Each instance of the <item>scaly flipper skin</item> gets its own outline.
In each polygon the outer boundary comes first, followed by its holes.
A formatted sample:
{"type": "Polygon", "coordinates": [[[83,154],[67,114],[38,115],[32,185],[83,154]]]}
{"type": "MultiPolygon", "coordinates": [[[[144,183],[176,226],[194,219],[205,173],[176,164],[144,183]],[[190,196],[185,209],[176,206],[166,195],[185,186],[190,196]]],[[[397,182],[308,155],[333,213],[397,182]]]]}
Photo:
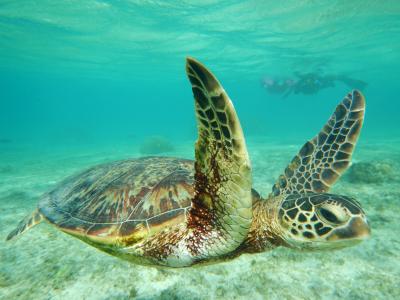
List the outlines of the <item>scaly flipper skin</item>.
{"type": "Polygon", "coordinates": [[[305,143],[299,152],[293,159],[273,187],[272,196],[296,193],[301,194],[310,193],[326,193],[348,167],[350,163],[352,154],[360,132],[364,118],[365,106],[365,100],[363,95],[359,91],[355,90],[348,94],[341,103],[337,106],[335,111],[318,135],[311,140],[305,143]]]}
{"type": "Polygon", "coordinates": [[[202,248],[202,255],[211,256],[219,256],[232,251],[238,247],[246,237],[252,221],[251,172],[250,163],[241,126],[231,101],[217,79],[200,63],[192,58],[187,58],[186,71],[190,81],[195,99],[195,106],[198,125],[198,139],[195,149],[195,196],[192,202],[192,207],[189,214],[188,227],[196,232],[196,244],[202,248]]]}
{"type": "Polygon", "coordinates": [[[186,71],[192,86],[195,102],[196,115],[198,124],[198,138],[195,148],[195,155],[194,194],[186,223],[169,228],[147,239],[143,242],[126,248],[126,253],[137,255],[164,265],[178,267],[187,266],[204,261],[217,259],[234,251],[247,237],[252,221],[251,167],[242,130],[237,116],[231,101],[218,81],[202,64],[191,58],[187,58],[186,71]]]}

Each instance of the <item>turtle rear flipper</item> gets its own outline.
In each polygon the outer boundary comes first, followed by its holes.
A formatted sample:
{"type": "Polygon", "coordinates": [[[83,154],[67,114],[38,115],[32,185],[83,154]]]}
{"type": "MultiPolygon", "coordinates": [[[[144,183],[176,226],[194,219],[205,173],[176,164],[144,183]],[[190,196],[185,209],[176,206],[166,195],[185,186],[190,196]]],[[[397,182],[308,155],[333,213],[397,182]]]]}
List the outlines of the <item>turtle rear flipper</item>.
{"type": "Polygon", "coordinates": [[[273,187],[272,195],[276,196],[284,194],[326,193],[344,172],[350,164],[352,154],[362,127],[365,109],[365,100],[361,92],[355,90],[346,96],[338,106],[318,135],[311,140],[306,142],[279,178],[273,187]]]}
{"type": "Polygon", "coordinates": [[[12,231],[9,234],[6,239],[7,241],[12,239],[30,229],[36,225],[42,222],[43,218],[43,217],[39,212],[37,209],[36,210],[31,213],[31,214],[27,216],[22,220],[20,222],[16,228],[12,231]]]}
{"type": "Polygon", "coordinates": [[[223,88],[214,75],[205,66],[191,58],[187,58],[186,71],[192,85],[192,89],[195,100],[195,108],[198,126],[198,138],[195,148],[195,193],[188,219],[188,228],[196,232],[193,237],[197,250],[196,257],[214,257],[228,253],[236,249],[246,237],[252,221],[251,172],[250,162],[241,126],[238,117],[231,101],[223,88]]]}

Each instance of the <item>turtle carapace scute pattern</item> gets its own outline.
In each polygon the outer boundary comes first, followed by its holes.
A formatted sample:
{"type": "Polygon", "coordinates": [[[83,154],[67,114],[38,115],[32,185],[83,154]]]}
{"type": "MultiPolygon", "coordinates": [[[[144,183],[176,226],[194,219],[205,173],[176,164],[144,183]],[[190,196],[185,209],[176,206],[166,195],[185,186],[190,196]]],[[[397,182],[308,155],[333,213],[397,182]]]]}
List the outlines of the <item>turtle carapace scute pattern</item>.
{"type": "Polygon", "coordinates": [[[204,65],[192,58],[186,58],[186,72],[192,88],[198,132],[198,137],[195,147],[195,160],[170,157],[145,157],[107,163],[90,168],[61,182],[53,189],[42,196],[36,209],[19,223],[6,239],[10,240],[43,221],[105,252],[134,263],[172,267],[185,267],[203,263],[212,263],[233,258],[243,253],[257,253],[281,246],[304,250],[337,249],[356,244],[370,236],[370,227],[361,205],[354,199],[342,195],[329,194],[329,189],[339,178],[348,166],[363,123],[365,104],[364,98],[360,92],[354,91],[345,97],[327,123],[316,137],[305,144],[276,182],[270,195],[264,199],[252,187],[251,166],[243,132],[238,117],[231,100],[218,80],[204,65]]]}

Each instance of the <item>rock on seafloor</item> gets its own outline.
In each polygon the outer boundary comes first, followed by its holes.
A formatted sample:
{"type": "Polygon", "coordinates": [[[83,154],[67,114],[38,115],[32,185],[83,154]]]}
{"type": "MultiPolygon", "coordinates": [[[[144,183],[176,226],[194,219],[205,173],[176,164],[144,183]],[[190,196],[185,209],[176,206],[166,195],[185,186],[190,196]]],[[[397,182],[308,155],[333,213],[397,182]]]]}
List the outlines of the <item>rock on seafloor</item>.
{"type": "Polygon", "coordinates": [[[352,164],[347,173],[345,177],[351,182],[358,183],[381,183],[387,181],[392,181],[394,174],[393,164],[389,162],[381,161],[363,161],[357,162],[352,164]]]}

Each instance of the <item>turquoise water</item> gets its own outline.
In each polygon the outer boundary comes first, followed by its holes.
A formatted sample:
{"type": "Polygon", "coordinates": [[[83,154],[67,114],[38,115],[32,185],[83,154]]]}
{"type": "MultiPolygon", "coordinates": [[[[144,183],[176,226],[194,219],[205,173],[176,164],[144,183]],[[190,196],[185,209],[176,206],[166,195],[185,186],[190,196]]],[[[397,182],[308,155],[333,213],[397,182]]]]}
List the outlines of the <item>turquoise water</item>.
{"type": "Polygon", "coordinates": [[[400,270],[400,244],[394,228],[399,228],[399,211],[400,108],[398,83],[400,66],[400,1],[88,1],[5,1],[0,1],[0,214],[0,240],[4,239],[22,217],[34,208],[39,197],[65,177],[97,163],[140,156],[142,143],[157,135],[174,145],[171,155],[192,158],[196,131],[192,94],[184,69],[185,57],[193,56],[210,68],[219,79],[235,104],[246,136],[254,170],[254,185],[264,195],[268,194],[274,181],[302,144],[318,132],[338,103],[352,88],[340,81],[311,95],[292,93],[287,97],[269,92],[261,82],[265,77],[297,79],[297,73],[344,76],[368,83],[363,90],[367,104],[365,123],[353,161],[387,164],[391,170],[383,174],[385,180],[355,183],[343,177],[333,191],[357,197],[364,206],[373,227],[373,238],[355,247],[328,253],[301,253],[283,248],[259,255],[244,256],[221,265],[183,270],[160,270],[132,265],[104,254],[46,225],[41,225],[12,243],[0,242],[0,299],[129,299],[177,298],[182,299],[256,298],[393,299],[400,297],[397,286],[400,270]]]}
{"type": "Polygon", "coordinates": [[[184,73],[184,58],[189,55],[201,60],[215,72],[234,101],[239,112],[247,135],[297,135],[297,127],[311,135],[317,131],[335,105],[351,88],[341,84],[311,97],[289,97],[282,102],[280,96],[270,95],[261,87],[260,80],[264,75],[281,76],[293,76],[294,72],[311,72],[322,70],[327,74],[345,74],[368,82],[365,92],[368,102],[368,122],[363,134],[381,134],[383,120],[385,124],[384,136],[393,137],[398,130],[396,118],[400,105],[395,96],[398,89],[396,82],[400,67],[399,16],[400,4],[395,1],[321,1],[288,1],[284,4],[267,1],[194,1],[180,2],[142,1],[3,1],[0,5],[1,36],[0,41],[0,80],[1,84],[0,137],[33,144],[40,140],[47,144],[64,143],[66,139],[105,140],[117,139],[126,140],[127,135],[169,134],[177,138],[194,137],[194,116],[192,112],[191,91],[184,73]],[[177,130],[181,124],[187,124],[186,128],[177,130]]]}

